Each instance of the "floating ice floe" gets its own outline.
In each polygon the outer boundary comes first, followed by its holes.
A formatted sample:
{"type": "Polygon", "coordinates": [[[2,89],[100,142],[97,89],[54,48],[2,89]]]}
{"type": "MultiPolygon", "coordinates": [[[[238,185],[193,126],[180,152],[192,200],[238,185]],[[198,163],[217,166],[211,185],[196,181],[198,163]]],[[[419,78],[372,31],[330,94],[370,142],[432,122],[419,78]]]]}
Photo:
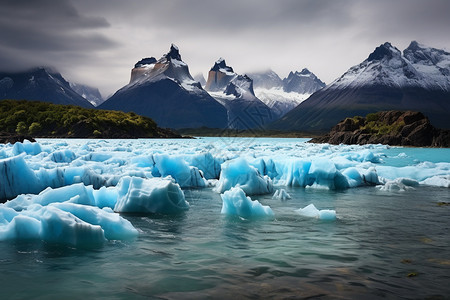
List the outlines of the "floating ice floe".
{"type": "Polygon", "coordinates": [[[216,184],[215,191],[219,193],[222,193],[234,187],[239,186],[247,195],[266,194],[271,193],[273,190],[272,180],[266,175],[262,176],[256,168],[252,166],[243,158],[233,159],[222,164],[222,169],[218,183],[216,184]]]}
{"type": "Polygon", "coordinates": [[[184,194],[179,185],[167,179],[157,178],[144,179],[136,177],[123,177],[119,182],[116,188],[118,195],[117,202],[114,207],[114,211],[118,212],[137,213],[153,213],[172,214],[181,212],[189,209],[189,205],[185,198],[184,194]]]}
{"type": "Polygon", "coordinates": [[[398,178],[394,180],[386,180],[383,185],[376,186],[381,190],[384,191],[403,191],[410,190],[419,185],[419,182],[415,180],[408,178],[398,178]]]}
{"type": "Polygon", "coordinates": [[[203,187],[207,186],[207,182],[203,175],[198,168],[188,165],[184,159],[180,157],[171,156],[164,154],[158,154],[153,156],[155,163],[156,167],[161,175],[163,177],[171,175],[181,187],[203,187]]]}
{"type": "Polygon", "coordinates": [[[107,240],[121,239],[126,240],[137,236],[137,231],[131,223],[114,212],[153,213],[172,214],[189,209],[189,205],[180,187],[170,179],[158,178],[142,179],[144,178],[126,176],[121,179],[116,187],[103,187],[98,190],[80,183],[54,189],[49,187],[37,195],[29,194],[23,194],[5,203],[0,205],[0,240],[17,239],[39,239],[50,242],[80,246],[100,244],[107,240]]]}
{"type": "Polygon", "coordinates": [[[420,184],[428,185],[433,186],[450,188],[450,175],[443,175],[441,176],[434,176],[426,179],[420,182],[420,184]]]}
{"type": "Polygon", "coordinates": [[[133,239],[138,236],[138,231],[132,226],[130,222],[109,210],[96,207],[65,202],[67,203],[52,203],[46,206],[42,206],[38,204],[31,205],[24,210],[18,212],[4,205],[0,205],[0,241],[7,240],[24,240],[37,239],[52,243],[65,244],[79,247],[100,245],[108,239],[113,240],[126,240],[133,239]]]}
{"type": "Polygon", "coordinates": [[[286,200],[291,199],[291,196],[283,189],[279,189],[278,191],[277,189],[272,197],[272,199],[282,200],[286,200]]]}
{"type": "Polygon", "coordinates": [[[313,205],[315,204],[309,204],[309,205],[303,208],[294,211],[301,215],[306,217],[317,218],[323,220],[335,220],[336,218],[336,211],[334,210],[329,210],[327,209],[323,210],[319,210],[313,205]]]}
{"type": "Polygon", "coordinates": [[[259,201],[255,200],[251,200],[240,187],[234,187],[222,194],[221,193],[221,197],[223,202],[221,212],[223,214],[234,216],[238,216],[244,218],[267,217],[273,217],[274,213],[270,207],[262,205],[259,201]]]}

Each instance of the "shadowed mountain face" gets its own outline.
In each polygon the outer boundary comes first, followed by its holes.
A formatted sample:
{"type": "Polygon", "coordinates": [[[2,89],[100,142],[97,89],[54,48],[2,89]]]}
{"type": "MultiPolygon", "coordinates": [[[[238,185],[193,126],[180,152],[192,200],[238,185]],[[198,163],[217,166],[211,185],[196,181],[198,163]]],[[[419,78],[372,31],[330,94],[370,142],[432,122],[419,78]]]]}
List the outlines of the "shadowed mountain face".
{"type": "Polygon", "coordinates": [[[423,46],[413,41],[403,54],[388,42],[376,48],[364,62],[351,68],[339,78],[325,88],[318,91],[278,121],[274,122],[270,127],[274,129],[287,130],[296,130],[314,132],[326,132],[340,120],[357,115],[363,115],[382,110],[411,110],[423,112],[430,120],[433,125],[439,128],[450,128],[450,54],[442,50],[423,46]]]}
{"type": "Polygon", "coordinates": [[[58,73],[45,68],[37,68],[26,72],[18,73],[0,73],[0,99],[29,100],[36,100],[58,104],[65,104],[76,105],[88,108],[93,108],[93,105],[72,89],[67,81],[58,73]]]}
{"type": "Polygon", "coordinates": [[[239,75],[235,73],[231,67],[227,66],[225,60],[220,58],[214,65],[209,72],[205,88],[211,95],[227,109],[228,117],[228,128],[235,129],[255,129],[262,128],[264,124],[272,121],[278,116],[269,107],[256,97],[253,88],[253,80],[246,75],[239,75]]]}
{"type": "Polygon", "coordinates": [[[98,106],[105,101],[97,88],[85,85],[84,84],[74,83],[71,82],[70,85],[71,88],[80,95],[87,100],[93,105],[96,107],[98,106]]]}
{"type": "Polygon", "coordinates": [[[154,58],[145,58],[136,64],[131,73],[130,83],[118,91],[98,108],[118,110],[127,112],[132,111],[151,118],[156,121],[159,126],[174,128],[195,128],[204,126],[214,128],[225,128],[227,124],[227,110],[206,92],[202,88],[200,84],[193,79],[189,72],[188,66],[181,60],[181,56],[177,47],[172,45],[170,51],[158,60],[154,58]]]}

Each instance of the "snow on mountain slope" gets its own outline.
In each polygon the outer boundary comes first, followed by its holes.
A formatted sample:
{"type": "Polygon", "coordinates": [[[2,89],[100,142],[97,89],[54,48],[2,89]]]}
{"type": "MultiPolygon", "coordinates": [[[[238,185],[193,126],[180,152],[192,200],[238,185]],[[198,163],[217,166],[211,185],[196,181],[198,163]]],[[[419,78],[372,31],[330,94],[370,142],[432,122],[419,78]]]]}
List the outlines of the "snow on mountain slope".
{"type": "Polygon", "coordinates": [[[282,116],[294,108],[309,97],[312,94],[301,94],[294,92],[286,92],[280,88],[273,88],[269,89],[261,88],[255,88],[255,95],[278,115],[282,116]]]}
{"type": "Polygon", "coordinates": [[[347,117],[358,115],[363,116],[369,113],[385,110],[408,110],[419,111],[428,117],[433,125],[439,128],[450,128],[450,54],[442,50],[424,46],[414,41],[402,52],[389,43],[385,43],[376,48],[361,64],[352,67],[340,77],[324,88],[313,94],[306,100],[282,118],[269,126],[273,129],[286,130],[297,130],[315,132],[326,132],[338,122],[347,117]]]}
{"type": "Polygon", "coordinates": [[[282,88],[283,84],[283,82],[281,78],[274,71],[269,69],[269,70],[259,72],[255,72],[247,73],[248,76],[253,79],[254,86],[255,90],[260,89],[265,89],[282,88]]]}
{"type": "Polygon", "coordinates": [[[311,72],[305,67],[301,72],[290,72],[287,78],[283,79],[283,90],[286,92],[296,92],[300,94],[312,94],[321,88],[325,87],[325,83],[320,80],[316,75],[311,72]]]}
{"type": "Polygon", "coordinates": [[[412,87],[418,87],[431,90],[438,89],[450,91],[450,54],[444,51],[419,45],[417,42],[413,41],[402,55],[401,51],[387,42],[376,48],[374,52],[370,54],[368,58],[360,64],[352,67],[338,79],[326,87],[326,89],[342,89],[350,87],[355,88],[359,86],[384,86],[401,88],[412,87]]]}
{"type": "Polygon", "coordinates": [[[254,81],[255,91],[255,95],[268,106],[271,108],[275,115],[281,117],[294,108],[316,91],[324,87],[325,85],[317,76],[305,68],[300,72],[290,72],[288,76],[282,80],[275,72],[271,70],[249,73],[249,75],[254,81]]]}

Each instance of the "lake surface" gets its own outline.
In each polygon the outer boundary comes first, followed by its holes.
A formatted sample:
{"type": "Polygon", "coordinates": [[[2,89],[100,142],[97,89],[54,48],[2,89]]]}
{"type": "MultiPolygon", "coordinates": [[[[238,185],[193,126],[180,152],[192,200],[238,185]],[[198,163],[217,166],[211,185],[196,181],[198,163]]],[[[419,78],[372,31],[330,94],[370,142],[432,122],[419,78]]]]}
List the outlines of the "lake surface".
{"type": "MultiPolygon", "coordinates": [[[[272,194],[251,196],[272,208],[276,218],[250,220],[220,214],[222,203],[221,196],[210,187],[199,189],[183,189],[191,208],[184,213],[172,216],[154,215],[122,215],[139,230],[139,237],[133,241],[110,241],[101,247],[93,249],[82,249],[36,241],[0,241],[0,299],[181,299],[234,298],[241,299],[352,298],[367,299],[390,298],[445,298],[450,296],[450,188],[421,184],[405,191],[385,191],[373,186],[356,187],[338,191],[318,188],[282,186],[293,198],[285,201],[272,199],[272,194]],[[319,209],[334,209],[338,218],[332,222],[301,216],[294,211],[312,203],[319,209]]],[[[450,163],[450,149],[392,148],[373,148],[373,153],[382,153],[383,161],[377,165],[398,167],[413,166],[420,170],[425,163],[450,163]]],[[[293,139],[239,139],[227,144],[230,149],[238,140],[246,145],[237,147],[240,154],[261,151],[274,157],[286,155],[301,147],[305,140],[293,139]]],[[[159,151],[166,149],[179,154],[196,148],[196,141],[160,141],[153,147],[159,151]]],[[[54,145],[54,140],[39,140],[43,147],[54,145]]],[[[67,141],[64,147],[74,147],[72,143],[84,144],[84,141],[67,141]]],[[[206,140],[208,145],[216,142],[216,149],[224,149],[214,139],[206,140]]]]}

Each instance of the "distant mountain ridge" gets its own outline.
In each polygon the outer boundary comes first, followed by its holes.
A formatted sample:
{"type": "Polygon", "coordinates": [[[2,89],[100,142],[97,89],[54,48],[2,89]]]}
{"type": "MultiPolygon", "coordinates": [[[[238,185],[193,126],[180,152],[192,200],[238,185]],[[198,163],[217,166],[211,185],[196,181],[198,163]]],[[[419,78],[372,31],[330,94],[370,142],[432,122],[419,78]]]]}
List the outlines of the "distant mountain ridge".
{"type": "Polygon", "coordinates": [[[91,103],[92,105],[96,107],[103,103],[105,101],[97,88],[82,84],[78,83],[74,83],[70,82],[70,87],[76,92],[91,103]]]}
{"type": "Polygon", "coordinates": [[[40,67],[27,71],[15,73],[0,73],[0,99],[31,100],[35,100],[54,103],[55,104],[65,104],[76,105],[87,108],[93,108],[93,105],[71,88],[70,84],[59,73],[48,68],[40,67]]]}
{"type": "Polygon", "coordinates": [[[282,130],[294,130],[314,132],[323,132],[327,131],[340,120],[350,116],[361,115],[384,110],[411,110],[423,112],[435,127],[442,128],[450,128],[450,54],[442,50],[424,46],[414,41],[402,53],[389,43],[385,43],[376,48],[361,64],[352,67],[339,78],[314,94],[279,120],[270,125],[268,128],[282,130]]]}
{"type": "Polygon", "coordinates": [[[227,109],[228,117],[228,121],[227,128],[234,129],[243,129],[262,128],[263,125],[272,121],[277,117],[269,107],[256,97],[253,87],[253,81],[249,76],[236,74],[232,67],[228,66],[223,58],[219,58],[215,63],[208,73],[208,78],[204,89],[209,92],[213,97],[227,109]]]}
{"type": "Polygon", "coordinates": [[[169,52],[157,60],[153,57],[143,59],[134,66],[131,73],[130,83],[119,90],[98,108],[119,110],[127,112],[132,111],[150,117],[163,127],[176,128],[195,128],[204,126],[214,128],[225,128],[227,124],[227,110],[206,92],[197,81],[190,76],[188,65],[182,61],[178,47],[172,44],[169,52]]]}
{"type": "Polygon", "coordinates": [[[255,92],[256,96],[273,110],[280,118],[306,99],[313,93],[323,88],[326,85],[318,77],[307,69],[305,67],[301,72],[295,71],[289,73],[288,77],[281,79],[274,71],[270,70],[259,72],[249,73],[249,76],[254,79],[255,92]]]}

